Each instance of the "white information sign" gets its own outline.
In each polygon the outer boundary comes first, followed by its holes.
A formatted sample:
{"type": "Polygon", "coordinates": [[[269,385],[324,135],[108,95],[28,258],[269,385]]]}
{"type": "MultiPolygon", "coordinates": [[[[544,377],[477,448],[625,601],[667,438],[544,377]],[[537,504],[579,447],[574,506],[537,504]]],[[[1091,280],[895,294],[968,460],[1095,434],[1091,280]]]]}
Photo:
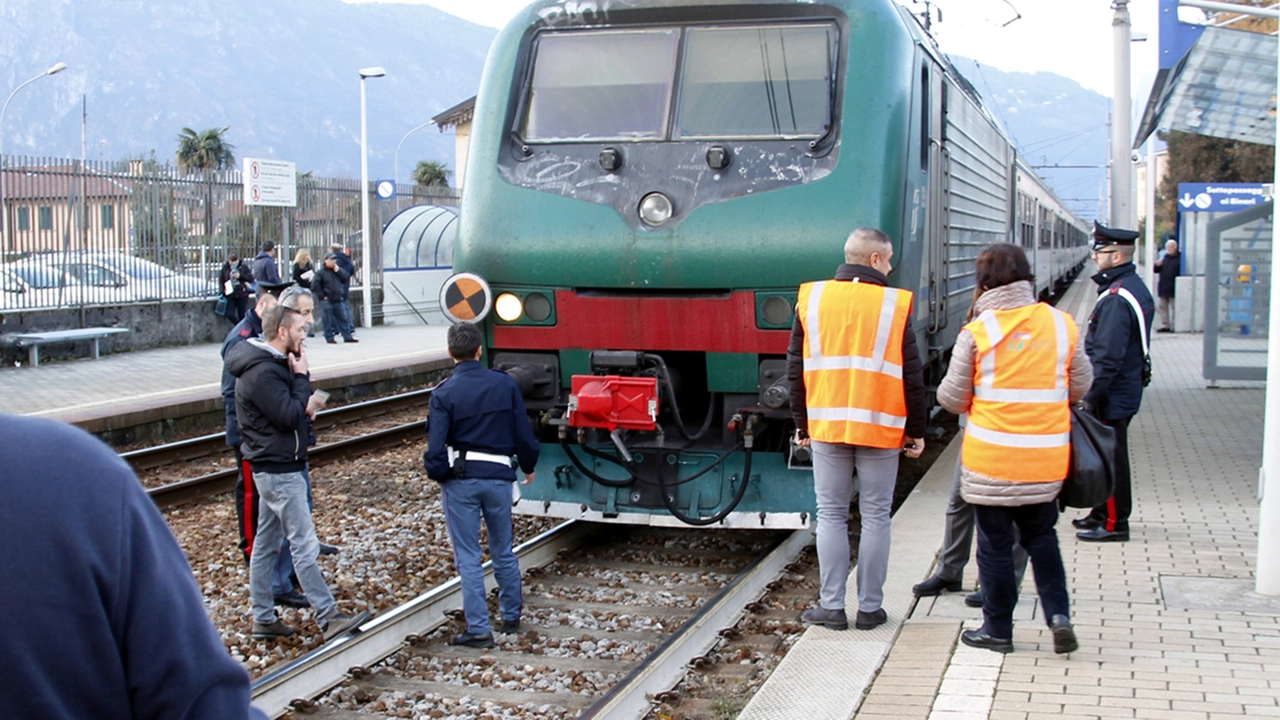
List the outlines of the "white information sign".
{"type": "Polygon", "coordinates": [[[244,202],[246,206],[260,205],[264,206],[293,207],[297,206],[296,163],[250,158],[243,158],[244,202]]]}

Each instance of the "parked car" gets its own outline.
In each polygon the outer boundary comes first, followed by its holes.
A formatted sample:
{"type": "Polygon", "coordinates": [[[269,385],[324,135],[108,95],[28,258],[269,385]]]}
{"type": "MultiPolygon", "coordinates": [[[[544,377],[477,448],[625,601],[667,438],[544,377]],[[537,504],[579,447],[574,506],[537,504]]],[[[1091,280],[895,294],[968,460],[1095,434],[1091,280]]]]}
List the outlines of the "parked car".
{"type": "Polygon", "coordinates": [[[21,292],[6,292],[4,306],[11,308],[35,308],[64,307],[85,304],[113,304],[133,302],[136,298],[124,284],[105,284],[98,286],[82,283],[64,270],[35,258],[28,258],[0,266],[12,282],[8,283],[9,288],[22,288],[21,292]]]}
{"type": "Polygon", "coordinates": [[[175,272],[150,260],[122,253],[102,252],[77,252],[41,256],[41,261],[62,269],[83,284],[98,287],[125,288],[135,300],[146,300],[203,297],[212,297],[218,294],[216,284],[211,281],[175,272]]]}

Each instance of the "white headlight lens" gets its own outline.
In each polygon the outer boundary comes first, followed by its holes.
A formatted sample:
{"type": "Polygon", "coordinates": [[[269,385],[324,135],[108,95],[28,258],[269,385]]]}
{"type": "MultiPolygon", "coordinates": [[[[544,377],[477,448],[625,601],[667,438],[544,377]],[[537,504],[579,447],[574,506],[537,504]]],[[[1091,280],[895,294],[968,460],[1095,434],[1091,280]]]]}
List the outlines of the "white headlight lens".
{"type": "Polygon", "coordinates": [[[497,297],[495,305],[495,311],[500,319],[507,322],[512,322],[518,319],[521,315],[523,311],[522,301],[516,295],[509,293],[503,293],[497,297]]]}
{"type": "Polygon", "coordinates": [[[650,226],[660,226],[671,218],[673,211],[673,206],[670,199],[661,193],[656,192],[646,195],[641,202],[639,208],[639,216],[644,223],[650,226]]]}

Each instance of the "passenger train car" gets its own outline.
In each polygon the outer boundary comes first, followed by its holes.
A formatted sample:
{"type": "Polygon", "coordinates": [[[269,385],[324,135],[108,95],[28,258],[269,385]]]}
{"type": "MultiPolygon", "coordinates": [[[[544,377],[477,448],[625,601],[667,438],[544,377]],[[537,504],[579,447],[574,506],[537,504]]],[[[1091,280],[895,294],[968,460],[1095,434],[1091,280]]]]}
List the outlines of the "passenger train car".
{"type": "Polygon", "coordinates": [[[543,449],[535,483],[523,488],[517,512],[615,522],[760,528],[804,527],[813,522],[815,499],[806,455],[794,446],[784,359],[800,283],[833,276],[848,233],[860,226],[880,228],[896,241],[891,284],[915,292],[914,327],[936,381],[970,305],[977,253],[992,242],[1019,242],[1032,251],[1045,295],[1083,264],[1082,226],[1017,159],[1011,143],[911,14],[890,0],[540,0],[502,30],[491,48],[476,105],[453,276],[442,292],[442,304],[455,321],[479,322],[486,337],[485,362],[517,378],[543,449]]]}

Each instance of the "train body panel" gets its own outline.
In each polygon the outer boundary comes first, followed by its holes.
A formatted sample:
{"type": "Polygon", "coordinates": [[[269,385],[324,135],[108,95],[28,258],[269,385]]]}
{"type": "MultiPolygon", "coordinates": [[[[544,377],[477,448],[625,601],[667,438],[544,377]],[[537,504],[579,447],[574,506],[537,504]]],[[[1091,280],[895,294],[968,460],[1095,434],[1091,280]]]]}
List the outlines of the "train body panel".
{"type": "Polygon", "coordinates": [[[488,363],[517,377],[544,449],[536,483],[523,489],[518,512],[649,524],[712,523],[742,527],[804,527],[812,522],[815,501],[806,459],[792,444],[784,360],[799,284],[833,275],[849,232],[860,225],[883,229],[896,243],[891,285],[915,291],[914,326],[921,351],[937,377],[970,305],[977,254],[984,246],[1016,237],[1021,196],[1013,148],[965,80],[956,75],[912,17],[890,0],[764,1],[632,0],[586,4],[546,1],[532,5],[499,34],[489,54],[476,107],[454,267],[486,280],[498,309],[483,319],[488,363]]]}

